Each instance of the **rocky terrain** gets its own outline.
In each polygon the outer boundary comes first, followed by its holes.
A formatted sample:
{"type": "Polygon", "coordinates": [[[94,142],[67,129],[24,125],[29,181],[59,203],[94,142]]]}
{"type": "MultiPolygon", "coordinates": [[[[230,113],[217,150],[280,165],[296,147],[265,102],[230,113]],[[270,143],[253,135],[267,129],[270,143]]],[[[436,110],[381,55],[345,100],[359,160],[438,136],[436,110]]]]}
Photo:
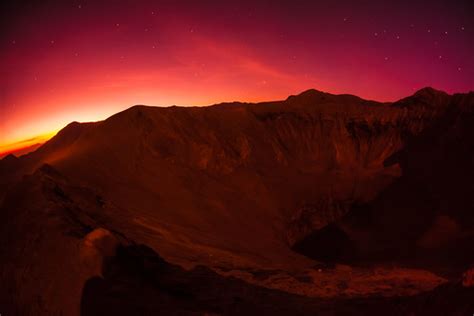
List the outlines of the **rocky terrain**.
{"type": "Polygon", "coordinates": [[[450,95],[427,87],[406,98],[393,103],[367,101],[351,95],[334,95],[312,89],[282,101],[253,104],[229,103],[205,107],[158,107],[135,106],[98,123],[71,123],[36,151],[18,158],[11,155],[0,160],[0,313],[7,315],[72,315],[121,314],[238,315],[245,314],[314,315],[362,314],[469,315],[474,313],[472,281],[460,278],[474,261],[474,93],[450,95]]]}

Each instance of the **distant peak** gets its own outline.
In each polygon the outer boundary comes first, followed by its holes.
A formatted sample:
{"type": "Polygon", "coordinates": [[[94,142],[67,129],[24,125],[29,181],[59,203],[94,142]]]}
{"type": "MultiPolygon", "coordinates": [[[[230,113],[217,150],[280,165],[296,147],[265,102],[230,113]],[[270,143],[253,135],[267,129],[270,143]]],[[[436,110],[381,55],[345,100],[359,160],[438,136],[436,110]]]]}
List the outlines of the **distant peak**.
{"type": "Polygon", "coordinates": [[[9,154],[2,158],[4,159],[1,160],[6,161],[14,161],[19,160],[17,159],[19,158],[14,155],[10,153],[11,154],[9,154]]]}
{"type": "Polygon", "coordinates": [[[307,97],[314,96],[318,96],[323,95],[328,93],[314,89],[310,89],[303,92],[296,96],[303,97],[309,96],[307,97]]]}
{"type": "Polygon", "coordinates": [[[329,94],[315,89],[309,89],[297,95],[292,95],[287,98],[287,100],[309,100],[318,99],[327,95],[329,94]]]}
{"type": "Polygon", "coordinates": [[[447,105],[449,100],[450,95],[443,91],[435,89],[431,87],[426,87],[419,90],[412,95],[408,97],[402,99],[392,104],[392,106],[405,107],[421,106],[428,107],[437,107],[447,105]]]}
{"type": "Polygon", "coordinates": [[[302,92],[301,94],[300,92],[300,95],[309,94],[319,94],[324,93],[326,92],[322,91],[312,88],[302,92]]]}
{"type": "Polygon", "coordinates": [[[432,88],[433,87],[425,87],[415,92],[414,96],[426,96],[431,97],[439,95],[448,95],[446,92],[432,88]]]}

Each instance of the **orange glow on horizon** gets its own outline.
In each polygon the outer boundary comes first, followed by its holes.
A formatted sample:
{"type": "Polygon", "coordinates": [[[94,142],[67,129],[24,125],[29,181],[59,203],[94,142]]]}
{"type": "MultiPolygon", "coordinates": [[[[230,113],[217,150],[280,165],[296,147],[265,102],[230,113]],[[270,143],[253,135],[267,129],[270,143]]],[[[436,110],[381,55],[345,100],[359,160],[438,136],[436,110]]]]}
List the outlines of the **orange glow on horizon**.
{"type": "MultiPolygon", "coordinates": [[[[66,100],[56,102],[70,104],[70,111],[61,111],[59,107],[57,112],[48,112],[40,113],[30,112],[20,116],[17,121],[13,121],[8,124],[22,127],[11,129],[0,135],[0,157],[4,156],[8,154],[31,146],[40,143],[44,143],[57,134],[60,130],[73,121],[84,122],[93,122],[105,120],[112,115],[138,104],[152,106],[170,106],[174,105],[183,106],[206,106],[224,102],[231,102],[235,101],[248,102],[257,102],[270,101],[287,98],[287,94],[269,93],[269,97],[255,96],[251,97],[239,96],[232,98],[225,98],[223,94],[218,98],[213,98],[206,95],[199,95],[195,93],[195,102],[191,102],[189,97],[181,96],[173,96],[167,97],[160,95],[160,91],[152,92],[139,91],[137,92],[123,90],[122,95],[110,96],[95,95],[96,100],[104,99],[104,102],[74,102],[66,100]],[[155,100],[159,100],[160,105],[156,105],[155,100]],[[24,120],[30,116],[32,121],[24,120]],[[144,102],[133,102],[138,99],[144,102]]],[[[53,103],[45,108],[52,109],[56,107],[53,103]]],[[[88,96],[85,99],[94,99],[95,96],[88,96]]],[[[293,94],[301,92],[295,89],[293,94]]],[[[192,87],[189,87],[188,91],[192,91],[192,87]]]]}
{"type": "MultiPolygon", "coordinates": [[[[338,7],[315,2],[302,7],[240,1],[235,6],[224,2],[206,3],[191,1],[182,7],[171,1],[145,3],[138,5],[119,1],[111,8],[107,1],[92,1],[79,7],[66,1],[38,3],[36,10],[12,1],[14,11],[8,18],[5,35],[0,43],[0,153],[8,151],[35,138],[57,131],[73,121],[99,121],[136,104],[163,106],[177,105],[198,106],[234,101],[251,102],[280,100],[312,88],[335,94],[348,93],[364,98],[382,101],[393,101],[411,94],[422,87],[429,86],[449,92],[465,92],[473,89],[473,67],[470,18],[462,21],[463,16],[453,15],[447,24],[441,25],[437,17],[427,17],[432,30],[442,30],[439,51],[429,57],[426,52],[432,50],[435,39],[399,22],[407,20],[405,8],[400,11],[401,16],[389,21],[355,4],[348,7],[353,17],[346,20],[338,7]],[[390,22],[383,33],[379,27],[390,22]],[[300,14],[288,14],[298,9],[300,14]],[[448,29],[449,37],[444,35],[448,29]]],[[[369,8],[386,12],[386,4],[369,8]]],[[[412,10],[414,19],[419,19],[418,11],[412,10]]]]}
{"type": "Polygon", "coordinates": [[[2,157],[15,152],[22,150],[27,149],[27,148],[37,144],[43,144],[57,134],[58,131],[53,131],[30,138],[17,141],[12,143],[6,144],[1,144],[0,147],[0,157],[2,157]]]}

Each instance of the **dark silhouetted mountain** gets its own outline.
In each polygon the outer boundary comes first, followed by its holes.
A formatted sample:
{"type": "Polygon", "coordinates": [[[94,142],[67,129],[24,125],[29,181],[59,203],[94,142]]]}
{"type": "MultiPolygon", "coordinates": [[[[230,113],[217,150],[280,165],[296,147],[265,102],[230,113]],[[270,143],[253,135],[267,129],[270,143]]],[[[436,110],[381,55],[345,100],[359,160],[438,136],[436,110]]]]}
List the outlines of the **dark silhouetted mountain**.
{"type": "MultiPolygon", "coordinates": [[[[7,157],[0,161],[0,226],[1,312],[13,314],[78,314],[82,310],[84,314],[108,310],[145,310],[150,313],[161,311],[203,314],[275,313],[274,302],[282,312],[299,308],[297,314],[329,313],[337,306],[342,314],[363,301],[374,307],[365,312],[380,312],[382,306],[394,306],[390,297],[421,295],[414,299],[404,298],[401,309],[394,308],[394,314],[418,313],[423,302],[434,296],[459,294],[459,314],[465,306],[465,289],[450,284],[434,289],[462,272],[473,261],[474,211],[474,93],[449,95],[431,88],[425,88],[393,104],[369,101],[350,95],[337,95],[311,90],[284,100],[254,104],[233,102],[206,107],[160,107],[135,106],[99,122],[70,124],[37,150],[19,158],[7,157]],[[116,253],[116,249],[133,249],[142,244],[161,260],[150,267],[130,268],[128,256],[116,253]],[[156,264],[173,269],[171,280],[159,273],[155,276],[156,264]],[[165,300],[145,307],[154,295],[165,300]],[[116,305],[115,289],[125,305],[116,305]],[[201,287],[208,282],[214,289],[201,287]]],[[[449,309],[449,303],[434,313],[449,309]]]]}

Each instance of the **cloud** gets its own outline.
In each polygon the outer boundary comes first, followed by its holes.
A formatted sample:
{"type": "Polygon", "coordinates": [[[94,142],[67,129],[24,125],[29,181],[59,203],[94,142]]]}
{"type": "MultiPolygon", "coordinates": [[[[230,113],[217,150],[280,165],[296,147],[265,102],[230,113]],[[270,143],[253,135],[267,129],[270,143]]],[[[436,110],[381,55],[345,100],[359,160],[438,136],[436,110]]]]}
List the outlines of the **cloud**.
{"type": "Polygon", "coordinates": [[[44,141],[45,137],[45,135],[39,135],[41,136],[37,136],[30,138],[26,139],[15,142],[9,144],[3,145],[0,146],[0,149],[10,147],[14,147],[25,144],[30,143],[37,141],[44,141]]]}

